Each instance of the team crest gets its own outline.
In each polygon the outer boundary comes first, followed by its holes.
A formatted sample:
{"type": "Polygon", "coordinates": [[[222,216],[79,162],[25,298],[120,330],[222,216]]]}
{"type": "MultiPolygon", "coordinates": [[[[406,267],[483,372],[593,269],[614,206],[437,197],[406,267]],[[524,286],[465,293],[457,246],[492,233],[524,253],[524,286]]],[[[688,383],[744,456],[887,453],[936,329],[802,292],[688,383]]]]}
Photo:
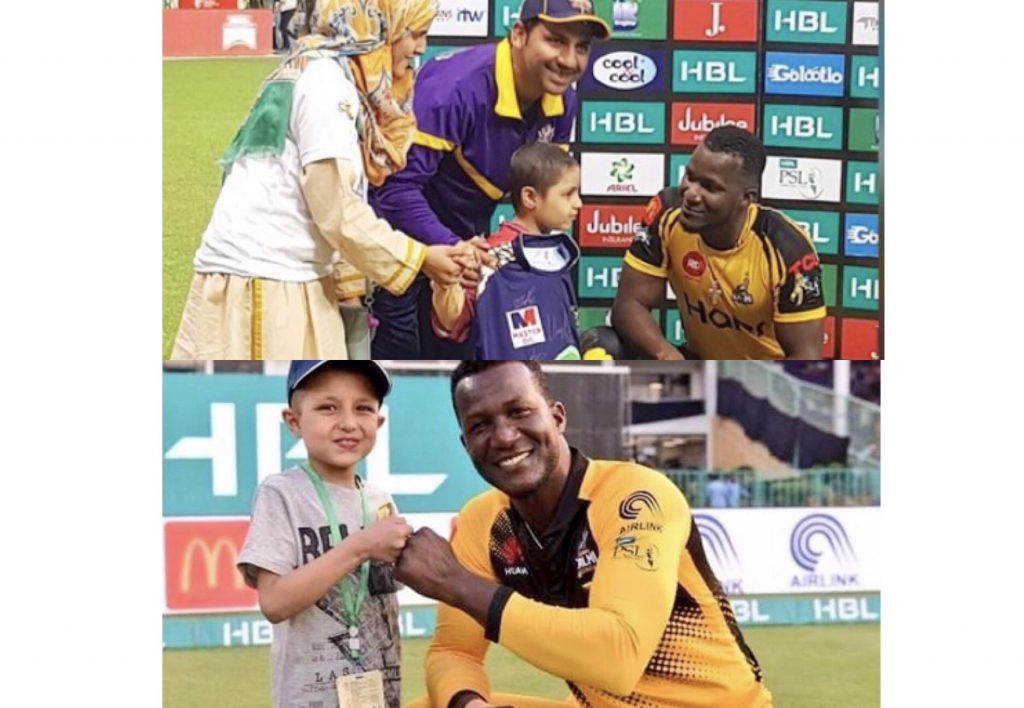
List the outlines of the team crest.
{"type": "Polygon", "coordinates": [[[548,143],[552,141],[555,130],[554,124],[548,123],[539,130],[537,138],[537,142],[543,142],[548,143]]]}
{"type": "Polygon", "coordinates": [[[743,281],[733,290],[732,297],[733,302],[739,305],[753,305],[753,299],[748,290],[749,286],[749,274],[746,274],[743,281]]]}

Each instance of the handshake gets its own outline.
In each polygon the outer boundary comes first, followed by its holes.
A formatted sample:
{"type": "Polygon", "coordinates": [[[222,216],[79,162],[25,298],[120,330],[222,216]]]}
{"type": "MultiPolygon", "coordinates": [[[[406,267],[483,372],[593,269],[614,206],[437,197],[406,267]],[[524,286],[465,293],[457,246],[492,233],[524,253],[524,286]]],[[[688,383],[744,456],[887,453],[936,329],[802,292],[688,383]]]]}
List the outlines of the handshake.
{"type": "Polygon", "coordinates": [[[358,540],[362,557],[381,562],[392,563],[396,566],[395,576],[398,581],[410,587],[421,595],[445,602],[451,590],[465,571],[456,559],[448,542],[427,527],[413,533],[412,527],[400,516],[388,516],[353,535],[353,540],[358,540]]]}
{"type": "Polygon", "coordinates": [[[489,252],[489,246],[484,238],[478,236],[453,246],[443,245],[428,246],[426,256],[422,266],[422,272],[429,278],[440,285],[447,286],[458,284],[470,289],[475,289],[480,279],[480,266],[496,267],[496,260],[489,252]]]}

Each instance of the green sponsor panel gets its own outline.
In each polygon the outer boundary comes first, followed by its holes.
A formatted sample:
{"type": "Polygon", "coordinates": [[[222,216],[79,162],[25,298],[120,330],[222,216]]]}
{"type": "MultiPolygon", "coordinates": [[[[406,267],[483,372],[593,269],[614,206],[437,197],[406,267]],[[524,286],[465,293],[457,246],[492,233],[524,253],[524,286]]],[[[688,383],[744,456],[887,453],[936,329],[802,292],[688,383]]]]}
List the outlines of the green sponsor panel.
{"type": "Polygon", "coordinates": [[[666,39],[668,24],[668,0],[595,0],[593,4],[595,13],[606,20],[612,31],[612,39],[666,39]]]}
{"type": "MultiPolygon", "coordinates": [[[[163,617],[163,645],[165,649],[255,646],[269,646],[272,640],[274,626],[259,613],[174,616],[168,615],[163,617]]],[[[400,635],[403,639],[433,636],[436,622],[436,610],[434,606],[411,606],[399,608],[398,616],[400,635]]]]}
{"type": "Polygon", "coordinates": [[[581,307],[578,311],[578,315],[577,319],[578,325],[578,330],[581,334],[585,331],[596,327],[608,325],[608,320],[610,311],[610,307],[581,307]]]}
{"type": "Polygon", "coordinates": [[[765,21],[767,28],[767,40],[773,42],[788,42],[818,44],[844,44],[847,40],[847,3],[840,1],[816,0],[769,0],[765,21]]]}
{"type": "Polygon", "coordinates": [[[498,229],[501,223],[514,217],[515,213],[513,206],[508,203],[499,203],[496,207],[491,217],[490,230],[492,234],[498,229]]]}
{"type": "Polygon", "coordinates": [[[684,155],[671,155],[669,162],[669,170],[667,186],[677,186],[681,185],[685,169],[691,158],[690,154],[684,155]]]}
{"type": "Polygon", "coordinates": [[[762,125],[765,145],[824,150],[842,150],[843,124],[843,108],[802,105],[769,104],[764,106],[764,121],[762,125]]]}
{"type": "Polygon", "coordinates": [[[837,212],[785,209],[783,213],[807,231],[810,236],[819,255],[837,255],[839,251],[840,220],[837,212]]]}
{"type": "Polygon", "coordinates": [[[685,330],[683,329],[681,317],[677,308],[673,307],[670,309],[666,310],[665,327],[665,337],[668,342],[676,346],[680,346],[686,342],[685,330]]]}
{"type": "Polygon", "coordinates": [[[613,298],[616,292],[624,258],[616,256],[584,256],[579,259],[578,274],[578,293],[581,298],[613,298]]]}
{"type": "Polygon", "coordinates": [[[848,139],[848,149],[852,151],[877,152],[880,129],[880,118],[878,109],[860,108],[850,108],[848,139]]]}
{"type": "Polygon", "coordinates": [[[874,311],[878,311],[879,281],[878,268],[855,266],[843,266],[843,306],[847,308],[874,311]]]}
{"type": "Polygon", "coordinates": [[[754,93],[756,89],[756,52],[731,52],[678,50],[673,52],[672,64],[673,68],[673,93],[754,93]]]}
{"type": "Polygon", "coordinates": [[[432,58],[441,54],[465,49],[467,47],[462,47],[446,45],[435,45],[429,43],[423,55],[415,59],[415,68],[419,67],[432,58]]]}
{"type": "Polygon", "coordinates": [[[834,307],[836,303],[837,266],[833,264],[821,264],[822,278],[822,286],[824,290],[824,296],[826,307],[834,307]]]}
{"type": "Polygon", "coordinates": [[[581,115],[582,141],[594,143],[635,144],[665,144],[665,115],[666,107],[665,103],[643,102],[592,101],[583,101],[581,115]]]}
{"type": "Polygon", "coordinates": [[[851,161],[847,163],[846,184],[846,201],[850,203],[877,205],[879,201],[880,183],[878,172],[878,162],[851,161]]]}
{"type": "Polygon", "coordinates": [[[850,82],[850,96],[854,98],[860,98],[879,99],[881,79],[881,71],[877,56],[861,55],[855,55],[851,57],[850,82]]]}
{"type": "Polygon", "coordinates": [[[498,37],[505,37],[513,24],[518,20],[519,14],[519,10],[522,0],[495,0],[493,22],[493,34],[498,37]]]}
{"type": "MultiPolygon", "coordinates": [[[[306,459],[304,449],[282,423],[280,413],[285,404],[285,378],[251,374],[223,374],[165,373],[163,377],[163,516],[248,516],[257,481],[306,459]]],[[[460,432],[450,408],[437,404],[450,398],[447,376],[427,377],[394,375],[393,391],[385,403],[386,431],[369,457],[358,465],[358,473],[375,478],[389,477],[399,490],[394,496],[402,512],[456,512],[470,498],[488,487],[474,469],[459,441],[460,432]],[[423,410],[435,411],[429,416],[423,416],[423,410]]]]}

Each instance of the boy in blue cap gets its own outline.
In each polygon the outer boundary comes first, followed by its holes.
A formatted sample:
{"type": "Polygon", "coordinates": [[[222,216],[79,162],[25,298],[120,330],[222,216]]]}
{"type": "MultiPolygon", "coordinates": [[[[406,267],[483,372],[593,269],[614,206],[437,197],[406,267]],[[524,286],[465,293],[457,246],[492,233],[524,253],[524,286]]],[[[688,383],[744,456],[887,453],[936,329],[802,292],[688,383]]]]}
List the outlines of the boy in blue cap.
{"type": "Polygon", "coordinates": [[[400,706],[400,657],[396,591],[392,567],[413,529],[394,513],[394,502],[387,492],[364,483],[355,473],[356,465],[371,452],[384,419],[379,409],[391,386],[387,372],[374,361],[292,361],[287,380],[288,407],[283,410],[283,420],[306,447],[309,461],[263,480],[255,492],[250,526],[237,564],[247,584],[258,591],[261,612],[275,625],[271,651],[274,706],[338,706],[338,693],[348,691],[351,683],[369,686],[389,708],[400,706]]]}

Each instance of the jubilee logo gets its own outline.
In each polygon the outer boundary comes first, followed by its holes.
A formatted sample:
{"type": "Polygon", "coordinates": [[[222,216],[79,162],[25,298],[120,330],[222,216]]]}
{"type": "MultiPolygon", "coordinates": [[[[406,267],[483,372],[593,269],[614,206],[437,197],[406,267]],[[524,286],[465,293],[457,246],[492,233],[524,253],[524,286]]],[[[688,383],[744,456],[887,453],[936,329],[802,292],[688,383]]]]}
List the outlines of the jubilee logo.
{"type": "Polygon", "coordinates": [[[644,214],[644,207],[639,205],[584,205],[581,210],[579,220],[580,245],[586,247],[616,248],[625,249],[631,245],[638,230],[642,229],[642,222],[644,214]]]}
{"type": "Polygon", "coordinates": [[[664,103],[584,101],[582,108],[582,142],[605,143],[663,144],[665,134],[664,103]]]}
{"type": "Polygon", "coordinates": [[[769,0],[766,18],[768,41],[822,44],[842,44],[846,43],[847,15],[847,3],[842,1],[822,0],[769,0]]]}
{"type": "Polygon", "coordinates": [[[581,80],[581,88],[593,90],[611,89],[624,92],[641,93],[662,90],[664,85],[664,58],[660,53],[653,53],[630,51],[613,51],[590,59],[590,70],[581,80]]]}
{"type": "Polygon", "coordinates": [[[769,104],[765,106],[763,127],[764,133],[764,144],[768,146],[793,147],[811,149],[827,149],[838,150],[842,148],[843,125],[843,108],[795,105],[769,104]]]}
{"type": "Polygon", "coordinates": [[[756,52],[709,52],[678,50],[673,53],[673,91],[679,93],[754,93],[756,88],[756,52]]]}
{"type": "Polygon", "coordinates": [[[758,0],[676,0],[673,27],[674,39],[708,42],[756,42],[758,30],[758,0]]]}
{"type": "Polygon", "coordinates": [[[696,145],[714,128],[725,125],[734,125],[755,133],[755,108],[753,104],[722,103],[673,103],[671,111],[672,123],[671,143],[678,145],[696,145]]]}
{"type": "Polygon", "coordinates": [[[845,77],[845,56],[838,54],[813,54],[782,52],[765,52],[765,92],[771,94],[780,94],[842,97],[845,77]]]}

